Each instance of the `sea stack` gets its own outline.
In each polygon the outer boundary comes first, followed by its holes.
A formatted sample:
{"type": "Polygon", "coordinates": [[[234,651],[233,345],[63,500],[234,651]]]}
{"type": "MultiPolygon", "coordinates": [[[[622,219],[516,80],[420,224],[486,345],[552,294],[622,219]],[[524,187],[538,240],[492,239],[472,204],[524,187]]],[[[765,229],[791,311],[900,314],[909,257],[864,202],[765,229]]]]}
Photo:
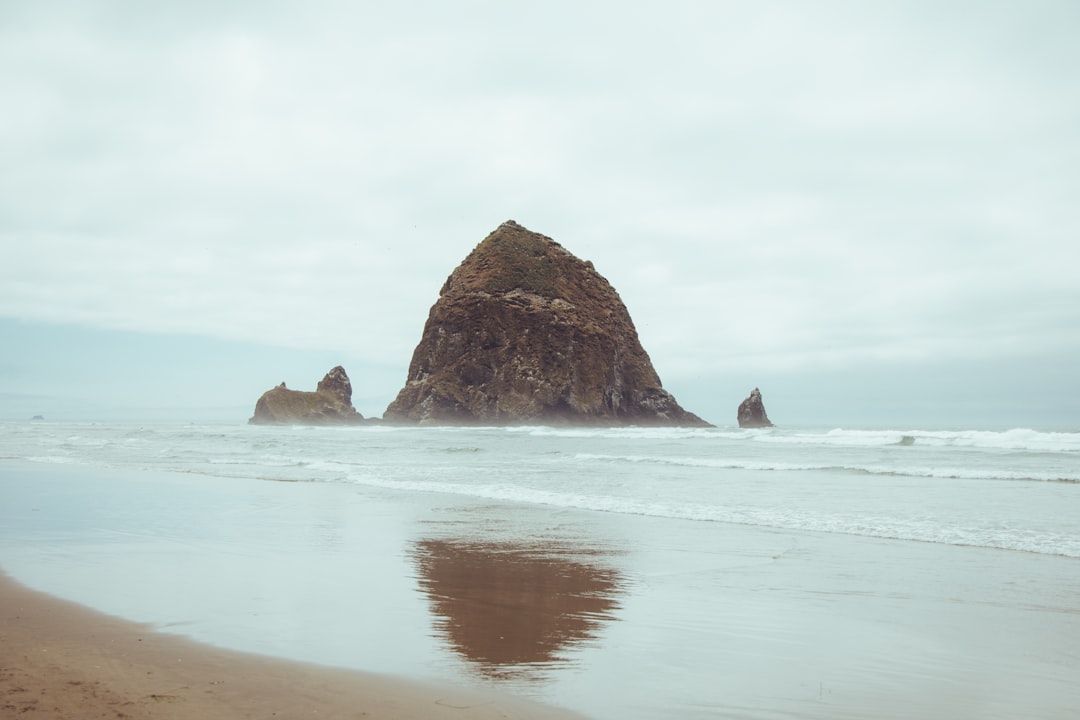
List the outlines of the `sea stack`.
{"type": "Polygon", "coordinates": [[[315,392],[289,390],[284,383],[264,393],[257,402],[254,414],[248,421],[252,424],[303,424],[310,425],[359,423],[364,421],[363,416],[351,404],[352,386],[347,374],[341,365],[330,370],[318,384],[315,392]]]}
{"type": "Polygon", "coordinates": [[[384,421],[400,423],[449,424],[559,424],[709,426],[701,418],[684,410],[664,388],[638,338],[630,315],[615,290],[588,262],[580,260],[553,240],[508,220],[484,239],[447,279],[431,311],[411,360],[406,384],[384,413],[384,421]]]}
{"type": "Polygon", "coordinates": [[[758,388],[754,388],[749,397],[740,404],[737,411],[737,419],[740,428],[750,428],[773,427],[773,423],[768,418],[764,407],[761,393],[758,388]]]}

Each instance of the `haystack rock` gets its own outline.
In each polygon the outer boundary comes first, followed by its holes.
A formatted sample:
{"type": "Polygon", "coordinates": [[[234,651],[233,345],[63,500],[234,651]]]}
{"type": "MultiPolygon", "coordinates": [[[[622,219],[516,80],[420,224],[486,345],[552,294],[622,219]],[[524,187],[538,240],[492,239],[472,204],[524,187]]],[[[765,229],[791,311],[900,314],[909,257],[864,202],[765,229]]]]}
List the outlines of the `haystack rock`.
{"type": "Polygon", "coordinates": [[[328,372],[318,384],[315,392],[296,391],[287,388],[284,383],[264,393],[257,402],[254,414],[248,423],[257,424],[346,424],[363,422],[364,418],[351,404],[352,389],[351,383],[345,371],[340,365],[328,372]]]}
{"type": "Polygon", "coordinates": [[[738,407],[737,416],[739,427],[747,428],[773,427],[773,423],[768,418],[764,407],[761,393],[758,388],[754,388],[749,397],[742,402],[738,407]]]}
{"type": "Polygon", "coordinates": [[[709,426],[702,419],[684,410],[662,386],[624,305],[612,286],[588,262],[580,260],[551,239],[508,220],[483,240],[447,279],[431,311],[411,361],[406,384],[386,410],[383,420],[401,423],[456,424],[564,424],[709,426]]]}

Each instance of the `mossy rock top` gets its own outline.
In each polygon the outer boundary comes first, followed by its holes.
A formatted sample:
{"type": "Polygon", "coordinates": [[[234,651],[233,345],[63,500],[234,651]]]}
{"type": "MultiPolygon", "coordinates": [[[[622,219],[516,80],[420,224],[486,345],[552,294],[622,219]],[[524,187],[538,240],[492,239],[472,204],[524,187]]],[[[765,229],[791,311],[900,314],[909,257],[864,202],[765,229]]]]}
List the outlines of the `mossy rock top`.
{"type": "Polygon", "coordinates": [[[530,231],[511,220],[504,223],[484,239],[449,277],[441,292],[482,292],[490,294],[508,293],[516,290],[549,299],[560,299],[573,295],[582,273],[591,273],[601,280],[590,263],[581,261],[549,237],[530,231]]]}

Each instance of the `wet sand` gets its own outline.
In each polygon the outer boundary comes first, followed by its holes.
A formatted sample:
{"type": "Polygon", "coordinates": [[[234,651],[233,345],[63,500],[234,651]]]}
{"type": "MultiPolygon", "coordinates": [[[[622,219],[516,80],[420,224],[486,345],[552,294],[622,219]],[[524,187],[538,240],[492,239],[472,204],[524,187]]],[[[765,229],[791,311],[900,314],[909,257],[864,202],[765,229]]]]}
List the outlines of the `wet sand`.
{"type": "Polygon", "coordinates": [[[242,718],[461,718],[465,719],[512,718],[540,720],[581,717],[507,696],[442,688],[379,675],[284,661],[218,649],[154,630],[149,626],[122,620],[28,589],[0,572],[0,712],[1,716],[43,719],[140,718],[218,720],[242,718]]]}
{"type": "Polygon", "coordinates": [[[821,720],[905,720],[914,717],[992,720],[1073,720],[1080,705],[1077,558],[979,548],[551,508],[527,503],[487,502],[436,493],[396,493],[332,482],[277,482],[152,471],[0,463],[0,568],[46,597],[0,582],[0,718],[259,718],[292,717],[540,718],[568,716],[517,697],[607,720],[738,718],[821,720]],[[50,597],[74,599],[94,612],[50,597]]]}

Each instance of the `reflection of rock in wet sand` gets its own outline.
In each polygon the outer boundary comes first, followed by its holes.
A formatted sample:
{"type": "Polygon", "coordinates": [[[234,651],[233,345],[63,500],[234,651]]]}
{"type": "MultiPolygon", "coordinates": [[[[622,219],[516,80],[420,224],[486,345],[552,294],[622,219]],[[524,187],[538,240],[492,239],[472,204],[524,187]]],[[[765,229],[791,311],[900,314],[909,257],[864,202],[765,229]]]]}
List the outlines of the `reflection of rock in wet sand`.
{"type": "Polygon", "coordinates": [[[556,551],[538,551],[498,544],[471,544],[440,540],[419,541],[415,550],[421,586],[430,599],[438,630],[459,654],[478,665],[484,675],[503,676],[528,673],[526,666],[559,661],[561,652],[594,637],[603,622],[611,620],[620,578],[617,572],[563,556],[556,551]]]}

